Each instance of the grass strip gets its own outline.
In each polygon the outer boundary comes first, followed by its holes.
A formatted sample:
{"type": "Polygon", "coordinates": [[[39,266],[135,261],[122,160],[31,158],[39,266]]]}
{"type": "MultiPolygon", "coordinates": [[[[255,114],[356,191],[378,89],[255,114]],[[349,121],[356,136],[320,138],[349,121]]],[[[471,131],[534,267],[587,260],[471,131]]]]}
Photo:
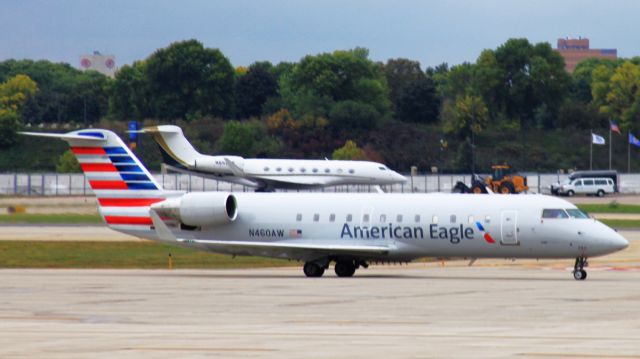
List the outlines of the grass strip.
{"type": "Polygon", "coordinates": [[[615,219],[602,219],[600,221],[610,227],[618,229],[633,228],[640,228],[640,220],[615,219]]]}
{"type": "Polygon", "coordinates": [[[299,263],[292,261],[255,257],[240,256],[233,258],[228,255],[215,254],[187,249],[154,242],[145,242],[49,241],[0,241],[0,268],[95,268],[106,269],[168,269],[168,254],[172,256],[173,268],[178,269],[195,268],[208,269],[269,267],[299,265],[299,263]]]}
{"type": "Polygon", "coordinates": [[[69,214],[34,214],[17,213],[13,214],[8,214],[0,215],[0,223],[19,224],[25,223],[30,224],[54,224],[58,223],[73,224],[87,224],[102,223],[101,218],[97,215],[69,214]]]}
{"type": "Polygon", "coordinates": [[[640,205],[621,204],[615,203],[610,203],[608,204],[577,204],[576,206],[580,209],[589,213],[615,213],[636,214],[640,214],[640,205]]]}

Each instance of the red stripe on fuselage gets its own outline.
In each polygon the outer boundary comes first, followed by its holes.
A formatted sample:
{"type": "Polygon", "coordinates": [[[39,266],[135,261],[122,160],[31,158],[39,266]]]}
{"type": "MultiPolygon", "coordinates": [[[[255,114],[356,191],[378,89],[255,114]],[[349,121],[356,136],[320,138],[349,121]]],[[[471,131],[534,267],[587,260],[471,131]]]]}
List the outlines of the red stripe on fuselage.
{"type": "Polygon", "coordinates": [[[120,180],[89,180],[90,187],[94,190],[106,190],[113,189],[117,190],[124,189],[124,190],[128,189],[127,185],[124,181],[120,180]]]}
{"type": "Polygon", "coordinates": [[[99,204],[106,207],[140,207],[149,206],[154,203],[160,202],[164,200],[164,198],[98,198],[99,204]]]}
{"type": "Polygon", "coordinates": [[[117,168],[111,163],[80,163],[81,167],[84,172],[118,172],[117,168]]]}
{"type": "Polygon", "coordinates": [[[149,217],[142,217],[120,216],[105,216],[105,221],[107,224],[120,225],[152,225],[152,219],[149,217]]]}
{"type": "Polygon", "coordinates": [[[91,154],[104,155],[106,154],[105,150],[101,147],[72,147],[71,149],[73,153],[77,155],[80,154],[91,154]]]}

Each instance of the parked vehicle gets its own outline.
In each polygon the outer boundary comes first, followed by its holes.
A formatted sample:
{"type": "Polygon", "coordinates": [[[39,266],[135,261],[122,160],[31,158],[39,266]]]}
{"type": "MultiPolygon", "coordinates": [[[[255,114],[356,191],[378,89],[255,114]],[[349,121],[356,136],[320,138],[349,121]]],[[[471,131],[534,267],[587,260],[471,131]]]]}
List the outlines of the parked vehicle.
{"type": "Polygon", "coordinates": [[[550,186],[550,190],[552,194],[557,195],[559,194],[559,189],[562,184],[568,183],[573,180],[581,178],[608,178],[612,180],[614,184],[614,192],[619,192],[618,183],[618,172],[611,170],[596,170],[594,171],[576,171],[570,174],[569,178],[562,183],[558,182],[555,183],[550,186]]]}
{"type": "Polygon", "coordinates": [[[576,194],[596,195],[599,197],[615,192],[615,186],[614,181],[610,178],[603,178],[588,178],[568,179],[560,185],[557,192],[562,195],[572,196],[576,194]]]}

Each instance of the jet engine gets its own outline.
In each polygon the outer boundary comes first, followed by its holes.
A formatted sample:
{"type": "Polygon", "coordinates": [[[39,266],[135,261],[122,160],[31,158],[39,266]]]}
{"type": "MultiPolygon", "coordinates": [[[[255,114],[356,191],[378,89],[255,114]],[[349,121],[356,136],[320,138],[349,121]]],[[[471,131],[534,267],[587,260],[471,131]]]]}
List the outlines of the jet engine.
{"type": "Polygon", "coordinates": [[[220,192],[205,192],[203,193],[188,193],[176,198],[170,198],[164,201],[153,204],[150,208],[155,211],[161,216],[172,218],[178,220],[185,225],[197,227],[206,226],[214,226],[232,222],[237,218],[237,204],[236,199],[232,194],[220,192]]]}

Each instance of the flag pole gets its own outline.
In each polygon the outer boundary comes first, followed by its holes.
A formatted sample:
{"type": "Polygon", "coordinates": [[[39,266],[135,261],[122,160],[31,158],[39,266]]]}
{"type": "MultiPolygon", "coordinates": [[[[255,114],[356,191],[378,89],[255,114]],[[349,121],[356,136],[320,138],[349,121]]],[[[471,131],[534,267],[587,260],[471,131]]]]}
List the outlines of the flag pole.
{"type": "Polygon", "coordinates": [[[593,168],[593,133],[591,129],[590,147],[590,170],[594,169],[593,168]]]}
{"type": "Polygon", "coordinates": [[[611,123],[610,121],[609,132],[609,170],[613,169],[612,168],[612,136],[611,123]]]}
{"type": "Polygon", "coordinates": [[[631,135],[630,134],[630,130],[628,130],[628,141],[627,139],[628,145],[628,173],[630,173],[630,139],[631,135]]]}

